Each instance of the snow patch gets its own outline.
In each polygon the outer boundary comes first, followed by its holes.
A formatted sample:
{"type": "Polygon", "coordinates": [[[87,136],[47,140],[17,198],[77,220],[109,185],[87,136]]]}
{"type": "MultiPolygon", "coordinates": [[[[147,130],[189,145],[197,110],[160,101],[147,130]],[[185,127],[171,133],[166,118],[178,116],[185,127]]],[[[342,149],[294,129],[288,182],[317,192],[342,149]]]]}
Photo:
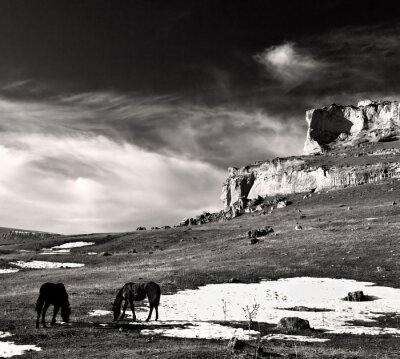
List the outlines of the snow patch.
{"type": "Polygon", "coordinates": [[[330,340],[331,339],[322,338],[318,338],[306,336],[298,335],[277,334],[272,334],[261,337],[261,340],[285,340],[290,341],[311,342],[326,342],[330,340]]]}
{"type": "Polygon", "coordinates": [[[42,251],[44,251],[40,254],[63,254],[70,253],[71,248],[76,248],[93,245],[96,243],[94,242],[89,242],[80,241],[76,242],[70,242],[62,244],[63,245],[54,246],[50,248],[43,248],[42,251]]]}
{"type": "MultiPolygon", "coordinates": [[[[19,355],[22,355],[29,351],[39,351],[43,350],[41,348],[34,345],[23,345],[15,344],[14,342],[6,341],[0,341],[0,358],[7,358],[19,355]]],[[[6,338],[12,336],[12,334],[8,332],[4,332],[0,331],[0,339],[6,338]]]]}
{"type": "Polygon", "coordinates": [[[13,268],[10,268],[6,269],[0,269],[0,274],[2,274],[15,273],[19,271],[19,269],[13,268]]]}
{"type": "Polygon", "coordinates": [[[95,309],[97,310],[92,310],[88,312],[89,315],[93,317],[97,316],[101,316],[108,315],[114,313],[111,311],[107,310],[95,309]]]}
{"type": "Polygon", "coordinates": [[[82,241],[78,242],[71,242],[65,243],[61,245],[55,246],[50,248],[51,250],[66,249],[82,247],[87,246],[93,245],[96,243],[94,242],[85,242],[82,241]]]}
{"type": "MultiPolygon", "coordinates": [[[[172,322],[171,325],[183,324],[183,327],[167,328],[159,328],[145,329],[141,330],[141,334],[146,335],[160,335],[168,337],[188,338],[203,339],[223,339],[229,340],[234,336],[242,340],[247,340],[254,339],[253,336],[259,334],[259,332],[251,330],[250,332],[241,328],[236,328],[209,322],[192,322],[187,324],[176,322],[172,322]]],[[[167,322],[163,322],[163,324],[170,324],[167,322]]]]}
{"type": "Polygon", "coordinates": [[[16,262],[12,262],[11,264],[15,265],[21,268],[32,269],[45,269],[66,268],[74,268],[83,267],[84,265],[85,264],[77,263],[69,263],[59,262],[37,261],[32,261],[28,262],[22,261],[18,261],[16,262]]]}
{"type": "Polygon", "coordinates": [[[301,306],[313,308],[325,308],[331,310],[327,312],[301,312],[300,317],[309,321],[311,326],[316,329],[322,329],[334,334],[367,334],[371,335],[390,334],[400,334],[400,329],[387,327],[383,328],[358,325],[351,325],[353,321],[373,322],[384,313],[396,313],[400,315],[400,289],[380,286],[375,286],[374,283],[343,279],[299,277],[272,281],[264,280],[259,283],[246,284],[240,283],[208,284],[195,290],[184,290],[171,295],[164,295],[159,311],[159,316],[164,320],[183,320],[193,322],[206,321],[234,321],[247,322],[244,307],[249,306],[259,305],[258,315],[253,320],[266,323],[277,323],[283,317],[293,316],[293,311],[288,310],[295,306],[301,306]],[[358,302],[350,302],[341,300],[349,291],[362,290],[367,296],[376,297],[374,301],[358,302]]]}
{"type": "Polygon", "coordinates": [[[43,350],[41,348],[34,345],[22,345],[16,344],[13,342],[5,341],[7,342],[0,341],[0,357],[3,358],[8,358],[19,355],[22,355],[30,351],[39,351],[43,350]]]}

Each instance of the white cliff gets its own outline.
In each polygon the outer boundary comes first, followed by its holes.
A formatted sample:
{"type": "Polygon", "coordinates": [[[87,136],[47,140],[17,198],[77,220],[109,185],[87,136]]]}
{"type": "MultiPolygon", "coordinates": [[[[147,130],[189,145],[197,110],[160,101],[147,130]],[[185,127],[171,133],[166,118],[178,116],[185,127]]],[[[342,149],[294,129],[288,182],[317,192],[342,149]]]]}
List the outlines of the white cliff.
{"type": "Polygon", "coordinates": [[[307,137],[304,148],[305,155],[300,157],[278,158],[270,161],[260,162],[240,168],[229,168],[228,176],[224,184],[221,197],[226,209],[238,205],[248,200],[265,197],[356,185],[379,181],[387,177],[400,177],[400,148],[389,148],[386,142],[396,140],[400,132],[399,102],[375,102],[366,100],[359,102],[357,106],[343,106],[333,105],[320,109],[311,110],[306,112],[306,120],[309,126],[307,137]],[[320,154],[312,157],[308,154],[320,154]]]}
{"type": "Polygon", "coordinates": [[[361,142],[368,142],[381,141],[400,135],[400,127],[399,102],[395,101],[391,102],[390,101],[376,102],[368,100],[358,102],[357,106],[339,106],[334,104],[330,106],[319,109],[313,109],[306,112],[306,119],[308,126],[307,136],[304,147],[304,154],[322,153],[339,146],[355,145],[361,142]]]}

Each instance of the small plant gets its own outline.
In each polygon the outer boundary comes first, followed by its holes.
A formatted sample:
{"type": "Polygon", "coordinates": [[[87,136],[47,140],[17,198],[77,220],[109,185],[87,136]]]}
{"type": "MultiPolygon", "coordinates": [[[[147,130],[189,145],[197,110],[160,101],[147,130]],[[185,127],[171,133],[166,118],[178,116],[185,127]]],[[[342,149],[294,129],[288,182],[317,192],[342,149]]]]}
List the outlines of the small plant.
{"type": "Polygon", "coordinates": [[[246,319],[248,323],[249,337],[250,335],[251,327],[252,323],[256,317],[258,313],[259,307],[260,309],[260,304],[256,303],[254,303],[251,307],[248,305],[242,309],[244,312],[246,319]]]}
{"type": "Polygon", "coordinates": [[[224,321],[226,321],[227,315],[226,316],[227,312],[227,303],[225,299],[222,299],[222,308],[224,315],[224,321]]]}

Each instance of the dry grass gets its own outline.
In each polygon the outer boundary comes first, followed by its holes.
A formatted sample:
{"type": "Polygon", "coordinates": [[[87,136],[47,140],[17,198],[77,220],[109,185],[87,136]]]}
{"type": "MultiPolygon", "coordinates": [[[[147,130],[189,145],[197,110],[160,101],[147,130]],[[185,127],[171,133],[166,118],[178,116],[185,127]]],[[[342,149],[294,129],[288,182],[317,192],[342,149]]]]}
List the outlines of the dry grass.
{"type": "MultiPolygon", "coordinates": [[[[400,244],[398,240],[398,231],[400,227],[400,206],[392,206],[391,201],[400,199],[400,181],[388,180],[379,185],[367,185],[319,194],[303,200],[301,195],[292,195],[293,204],[269,215],[249,214],[225,223],[217,223],[194,227],[190,230],[186,228],[116,234],[102,234],[54,238],[36,242],[25,240],[20,243],[0,243],[1,263],[17,260],[47,260],[85,263],[86,267],[77,269],[29,270],[1,276],[0,289],[0,303],[1,309],[0,330],[11,329],[17,342],[40,345],[44,351],[28,354],[33,358],[119,358],[123,357],[202,358],[226,357],[224,342],[214,341],[168,339],[156,337],[150,342],[138,332],[99,329],[95,324],[101,320],[88,317],[87,312],[92,309],[108,309],[119,287],[125,282],[153,280],[159,282],[164,293],[211,283],[227,282],[232,276],[251,283],[262,278],[276,278],[302,276],[345,278],[375,282],[381,285],[400,287],[400,244]],[[70,294],[73,310],[73,326],[34,330],[34,306],[40,285],[47,281],[63,281],[70,294]],[[36,252],[26,253],[16,251],[21,249],[36,250],[72,241],[88,240],[97,243],[89,248],[74,248],[69,255],[40,255],[36,252]],[[265,237],[258,244],[250,245],[246,237],[247,230],[266,225],[272,226],[278,235],[265,237]],[[86,255],[90,251],[114,253],[110,257],[86,255]],[[304,229],[295,232],[295,223],[300,223],[304,229]],[[377,272],[376,266],[384,266],[388,271],[377,272]],[[365,220],[375,216],[378,220],[365,220]],[[135,249],[137,253],[127,253],[135,249]]],[[[277,342],[267,343],[268,348],[285,355],[296,353],[302,358],[393,358],[398,351],[397,338],[337,335],[328,343],[299,344],[277,342]]],[[[270,326],[262,326],[263,335],[273,331],[270,326]]]]}

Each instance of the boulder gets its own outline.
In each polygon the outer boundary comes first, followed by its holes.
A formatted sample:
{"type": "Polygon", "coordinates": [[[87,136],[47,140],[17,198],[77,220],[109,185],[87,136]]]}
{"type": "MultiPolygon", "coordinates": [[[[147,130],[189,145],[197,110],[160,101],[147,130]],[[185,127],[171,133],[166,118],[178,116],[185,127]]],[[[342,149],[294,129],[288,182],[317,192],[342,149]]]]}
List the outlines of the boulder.
{"type": "Polygon", "coordinates": [[[269,234],[274,232],[274,230],[269,226],[265,226],[267,227],[257,229],[249,230],[247,234],[248,236],[248,238],[256,238],[268,235],[269,234]]]}
{"type": "Polygon", "coordinates": [[[241,283],[241,280],[235,277],[233,277],[229,279],[228,282],[229,283],[241,283]]]}
{"type": "Polygon", "coordinates": [[[287,206],[287,201],[285,200],[283,201],[281,201],[277,203],[277,208],[283,208],[287,206]]]}
{"type": "Polygon", "coordinates": [[[280,355],[275,353],[264,353],[264,351],[262,347],[257,347],[253,345],[247,343],[235,337],[232,337],[229,341],[227,345],[227,351],[231,354],[245,354],[246,356],[250,355],[250,357],[254,357],[255,354],[257,358],[259,356],[264,356],[268,355],[268,357],[280,357],[280,355]]]}
{"type": "Polygon", "coordinates": [[[140,226],[138,227],[137,227],[136,231],[137,229],[137,231],[146,230],[146,227],[140,226]]]}
{"type": "Polygon", "coordinates": [[[310,330],[311,328],[308,320],[305,320],[301,318],[297,317],[285,317],[281,319],[280,320],[277,326],[279,329],[287,331],[293,331],[310,330]]]}
{"type": "Polygon", "coordinates": [[[366,301],[367,299],[367,298],[362,291],[356,291],[352,292],[349,292],[345,298],[344,299],[344,300],[351,301],[359,302],[362,301],[366,301]]]}

